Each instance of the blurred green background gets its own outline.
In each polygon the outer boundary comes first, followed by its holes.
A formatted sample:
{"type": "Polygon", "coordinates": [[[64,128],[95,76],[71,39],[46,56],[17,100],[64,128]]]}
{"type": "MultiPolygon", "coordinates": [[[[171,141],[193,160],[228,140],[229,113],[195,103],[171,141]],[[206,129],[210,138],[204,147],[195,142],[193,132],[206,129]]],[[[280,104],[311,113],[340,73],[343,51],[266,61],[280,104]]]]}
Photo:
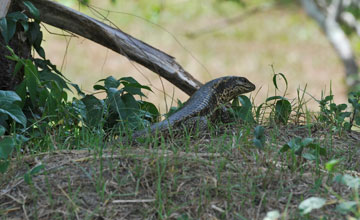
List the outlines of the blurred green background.
{"type": "MultiPolygon", "coordinates": [[[[255,103],[263,103],[266,97],[275,94],[272,82],[273,71],[270,65],[273,65],[275,73],[281,72],[287,77],[289,84],[287,98],[296,98],[296,92],[298,88],[304,89],[307,83],[307,92],[316,98],[320,98],[322,90],[329,94],[330,84],[334,94],[336,102],[346,102],[346,87],[343,67],[331,46],[317,25],[305,13],[299,5],[290,2],[274,6],[269,4],[255,13],[246,16],[242,19],[230,25],[224,23],[224,19],[235,17],[247,12],[253,8],[271,1],[256,0],[248,1],[245,8],[236,1],[206,0],[139,0],[128,1],[118,0],[114,3],[107,1],[93,0],[89,3],[92,9],[82,6],[74,1],[59,1],[59,2],[105,22],[110,23],[93,12],[97,10],[123,31],[175,57],[178,62],[199,81],[206,82],[214,78],[226,75],[237,75],[244,76],[257,85],[257,90],[250,95],[255,98],[255,103]],[[210,28],[215,28],[211,32],[190,37],[191,35],[210,28]]],[[[185,101],[188,96],[154,73],[120,55],[86,39],[79,37],[69,37],[67,33],[52,27],[46,26],[50,33],[45,34],[45,41],[43,45],[49,59],[59,67],[67,77],[89,92],[93,92],[92,86],[99,80],[111,75],[117,78],[124,76],[131,76],[140,82],[150,86],[154,92],[147,94],[149,100],[159,106],[162,114],[179,99],[185,101]],[[169,96],[164,97],[164,91],[169,96]]],[[[318,110],[318,104],[314,101],[310,101],[307,106],[314,110],[318,110]]],[[[283,84],[279,93],[285,92],[283,84]]],[[[305,99],[312,99],[307,94],[305,99]]]]}

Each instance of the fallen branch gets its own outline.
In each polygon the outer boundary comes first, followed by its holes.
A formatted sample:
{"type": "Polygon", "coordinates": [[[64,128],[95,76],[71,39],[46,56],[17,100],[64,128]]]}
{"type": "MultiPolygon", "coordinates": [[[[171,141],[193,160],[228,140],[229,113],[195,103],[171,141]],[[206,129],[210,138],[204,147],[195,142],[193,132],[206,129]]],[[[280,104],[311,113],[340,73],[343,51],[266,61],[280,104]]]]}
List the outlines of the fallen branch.
{"type": "MultiPolygon", "coordinates": [[[[72,32],[102,45],[140,64],[158,74],[166,79],[183,91],[189,95],[192,95],[202,84],[182,68],[175,60],[175,58],[119,30],[112,27],[77,11],[50,0],[30,0],[40,12],[40,17],[41,21],[53,26],[72,32]]],[[[18,0],[21,6],[24,10],[28,9],[18,0]]]]}

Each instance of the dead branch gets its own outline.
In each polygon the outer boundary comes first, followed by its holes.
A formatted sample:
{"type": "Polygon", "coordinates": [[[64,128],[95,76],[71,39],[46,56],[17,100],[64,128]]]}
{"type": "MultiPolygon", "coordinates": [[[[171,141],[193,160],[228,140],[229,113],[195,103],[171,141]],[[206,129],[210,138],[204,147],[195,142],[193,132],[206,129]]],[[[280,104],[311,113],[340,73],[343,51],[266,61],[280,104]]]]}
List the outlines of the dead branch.
{"type": "MultiPolygon", "coordinates": [[[[116,52],[121,54],[158,74],[166,79],[183,91],[189,95],[192,95],[202,84],[182,68],[175,60],[175,58],[121,31],[77,11],[50,0],[30,0],[40,12],[40,17],[41,21],[53,26],[72,32],[102,45],[116,52]]],[[[28,9],[19,1],[18,1],[21,7],[25,10],[28,9]]]]}

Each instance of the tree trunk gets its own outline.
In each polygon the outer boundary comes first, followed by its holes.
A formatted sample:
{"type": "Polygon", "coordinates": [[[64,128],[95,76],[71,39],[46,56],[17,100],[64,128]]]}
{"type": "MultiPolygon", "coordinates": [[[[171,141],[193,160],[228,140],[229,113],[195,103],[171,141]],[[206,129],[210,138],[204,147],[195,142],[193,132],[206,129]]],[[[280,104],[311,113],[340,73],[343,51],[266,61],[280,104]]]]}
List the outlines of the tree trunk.
{"type": "MultiPolygon", "coordinates": [[[[10,60],[5,57],[11,55],[9,51],[6,47],[6,45],[2,37],[0,37],[0,90],[14,90],[17,85],[23,80],[24,73],[22,68],[16,75],[13,75],[16,63],[16,62],[10,60]]],[[[21,26],[17,26],[16,32],[13,38],[10,40],[9,45],[19,57],[27,59],[31,57],[31,47],[26,39],[21,26]]],[[[18,6],[13,1],[10,6],[9,13],[15,11],[21,11],[21,8],[18,6]]]]}
{"type": "Polygon", "coordinates": [[[301,0],[302,5],[307,14],[315,20],[318,24],[335,50],[335,51],[341,60],[344,66],[346,74],[346,79],[347,83],[350,88],[354,88],[359,85],[359,69],[349,40],[339,24],[337,20],[340,14],[342,0],[333,0],[331,4],[327,9],[327,13],[322,12],[319,7],[315,4],[314,0],[301,0]]]}

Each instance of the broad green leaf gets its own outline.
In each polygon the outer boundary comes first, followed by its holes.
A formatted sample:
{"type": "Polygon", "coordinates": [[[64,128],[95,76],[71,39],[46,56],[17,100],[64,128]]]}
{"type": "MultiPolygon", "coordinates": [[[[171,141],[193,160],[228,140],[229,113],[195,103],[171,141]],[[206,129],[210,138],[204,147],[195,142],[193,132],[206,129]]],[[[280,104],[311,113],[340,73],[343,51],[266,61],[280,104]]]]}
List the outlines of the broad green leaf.
{"type": "Polygon", "coordinates": [[[253,138],[253,139],[253,144],[257,147],[261,149],[265,146],[263,144],[259,139],[253,138]]]}
{"type": "Polygon", "coordinates": [[[146,115],[144,116],[147,117],[147,116],[151,119],[150,121],[155,123],[160,115],[160,114],[158,110],[154,104],[149,102],[143,101],[138,101],[138,102],[140,105],[140,109],[144,111],[146,115]]]}
{"type": "Polygon", "coordinates": [[[255,127],[254,132],[255,136],[258,138],[264,136],[264,134],[265,130],[263,126],[259,125],[255,127]]]}
{"type": "Polygon", "coordinates": [[[61,89],[65,89],[70,90],[66,82],[62,77],[57,74],[55,74],[49,70],[44,70],[39,73],[40,78],[42,81],[55,82],[59,85],[61,89]]]}
{"type": "Polygon", "coordinates": [[[283,124],[287,124],[287,122],[289,118],[292,108],[290,102],[286,100],[280,100],[276,102],[275,111],[275,117],[276,121],[282,122],[283,124]]]}
{"type": "Polygon", "coordinates": [[[8,38],[8,34],[7,19],[4,17],[0,19],[0,31],[3,38],[6,44],[8,44],[10,39],[8,38]]]}
{"type": "Polygon", "coordinates": [[[21,85],[17,85],[16,89],[16,93],[20,96],[21,100],[22,100],[20,106],[22,108],[24,106],[26,98],[26,81],[24,80],[19,84],[21,85]]]}
{"type": "Polygon", "coordinates": [[[16,101],[22,101],[20,97],[13,91],[8,91],[0,90],[0,102],[5,102],[12,103],[16,101]]]}
{"type": "Polygon", "coordinates": [[[26,60],[25,73],[26,86],[27,86],[30,96],[31,101],[33,105],[33,106],[37,106],[37,98],[38,94],[37,89],[42,86],[40,81],[38,78],[38,73],[36,68],[33,63],[29,60],[26,60]]]}
{"type": "Polygon", "coordinates": [[[0,141],[0,159],[6,160],[7,159],[8,159],[12,152],[13,152],[15,144],[14,139],[10,137],[6,137],[0,141]]]}
{"type": "Polygon", "coordinates": [[[334,171],[334,167],[341,161],[337,159],[333,159],[329,161],[325,164],[326,171],[327,170],[330,172],[334,171]]]}
{"type": "Polygon", "coordinates": [[[9,13],[6,15],[7,19],[7,20],[11,20],[15,22],[19,21],[20,20],[27,21],[28,19],[28,18],[24,13],[17,11],[15,12],[9,13]]]}
{"type": "Polygon", "coordinates": [[[21,69],[23,67],[23,63],[21,62],[17,62],[15,66],[13,74],[14,76],[17,75],[17,74],[21,69]]]}
{"type": "Polygon", "coordinates": [[[316,160],[317,157],[313,154],[309,153],[306,153],[302,154],[302,157],[308,160],[312,160],[312,161],[316,160]]]}
{"type": "Polygon", "coordinates": [[[141,89],[145,86],[143,86],[139,84],[135,84],[129,83],[130,84],[126,84],[123,89],[125,91],[132,95],[138,95],[144,97],[146,97],[144,93],[141,92],[141,89]]]}
{"type": "Polygon", "coordinates": [[[34,175],[39,173],[41,170],[45,168],[46,167],[42,164],[41,164],[39,165],[38,165],[31,169],[30,174],[30,175],[34,175]]]}
{"type": "Polygon", "coordinates": [[[246,96],[240,95],[236,100],[235,98],[232,106],[233,106],[234,113],[240,118],[244,121],[247,122],[254,123],[255,121],[252,114],[252,105],[250,99],[246,96]],[[240,106],[236,103],[240,102],[241,104],[241,106],[240,106]]]}
{"type": "Polygon", "coordinates": [[[104,84],[105,88],[109,89],[110,88],[115,88],[115,89],[119,87],[120,83],[120,81],[115,79],[114,77],[110,76],[108,77],[104,80],[104,84]]]}
{"type": "Polygon", "coordinates": [[[106,92],[106,88],[104,86],[100,85],[95,85],[93,86],[94,90],[105,90],[106,92]]]}
{"type": "Polygon", "coordinates": [[[7,20],[7,31],[9,42],[12,39],[16,31],[16,22],[15,22],[11,20],[7,20]]]}
{"type": "Polygon", "coordinates": [[[29,172],[28,172],[24,174],[24,181],[28,184],[30,185],[32,182],[32,178],[29,172]]]}
{"type": "Polygon", "coordinates": [[[104,107],[102,102],[94,96],[92,95],[86,95],[85,97],[80,100],[84,103],[84,104],[86,107],[86,124],[90,127],[98,127],[100,124],[103,117],[104,107]]]}
{"type": "Polygon", "coordinates": [[[347,213],[355,210],[357,203],[356,201],[344,201],[346,202],[342,202],[337,205],[336,210],[344,214],[346,214],[347,213]]]}
{"type": "Polygon", "coordinates": [[[326,200],[322,198],[316,197],[311,197],[305,200],[300,203],[299,208],[300,209],[302,214],[306,214],[310,213],[313,209],[318,209],[322,207],[326,204],[326,200]]]}
{"type": "Polygon", "coordinates": [[[36,20],[40,20],[40,14],[38,9],[29,1],[23,1],[23,4],[28,8],[30,13],[36,20]]]}
{"type": "Polygon", "coordinates": [[[345,184],[351,188],[356,189],[358,189],[360,185],[360,178],[349,176],[351,175],[346,174],[342,176],[341,181],[345,184]]]}
{"type": "Polygon", "coordinates": [[[24,114],[19,106],[15,104],[13,104],[6,102],[0,102],[0,113],[6,114],[12,118],[15,121],[26,127],[26,124],[27,120],[24,114]]]}
{"type": "Polygon", "coordinates": [[[8,168],[10,164],[11,163],[7,160],[5,161],[0,161],[0,173],[4,174],[8,168]]]}

